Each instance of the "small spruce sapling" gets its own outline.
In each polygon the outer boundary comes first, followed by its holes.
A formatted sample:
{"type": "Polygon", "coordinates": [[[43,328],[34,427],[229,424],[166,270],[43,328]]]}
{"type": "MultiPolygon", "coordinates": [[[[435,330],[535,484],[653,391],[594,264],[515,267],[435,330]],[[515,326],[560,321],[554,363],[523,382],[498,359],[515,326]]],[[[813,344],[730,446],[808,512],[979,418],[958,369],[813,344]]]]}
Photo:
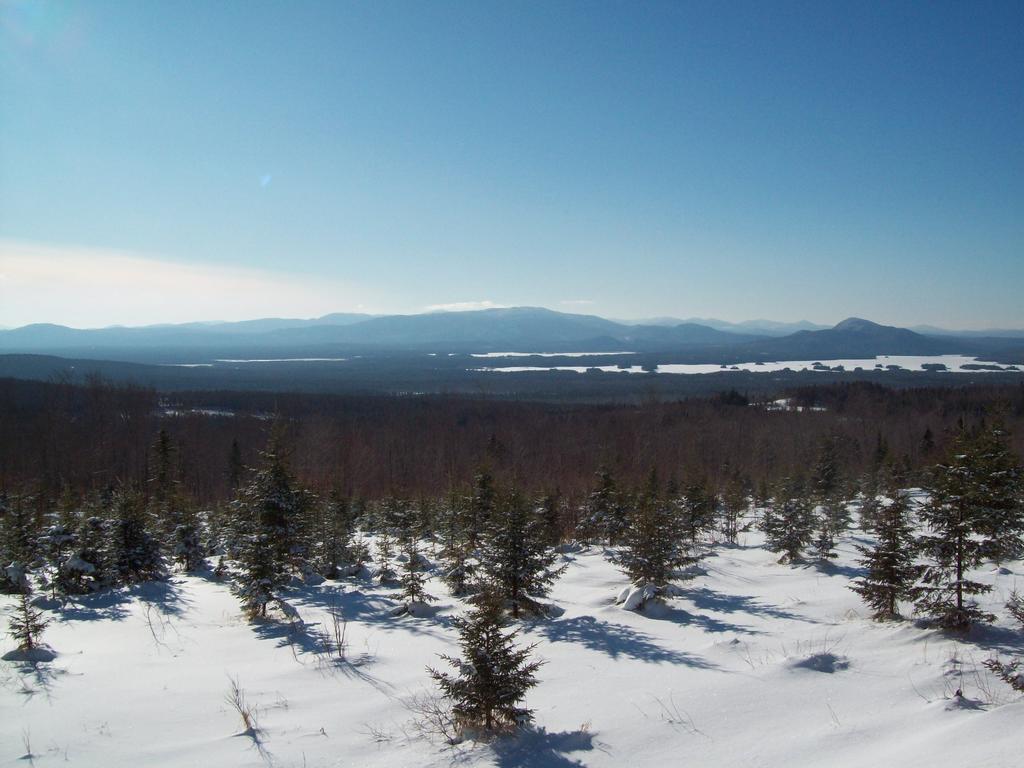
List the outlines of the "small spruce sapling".
{"type": "Polygon", "coordinates": [[[428,672],[452,704],[452,712],[460,731],[480,729],[487,733],[523,726],[532,721],[533,712],[522,705],[526,692],[537,684],[536,672],[543,662],[530,659],[534,646],[516,647],[517,631],[508,632],[502,598],[498,595],[486,592],[465,617],[455,619],[463,658],[440,656],[457,671],[454,675],[428,668],[428,672]]]}
{"type": "Polygon", "coordinates": [[[548,537],[544,520],[532,511],[522,496],[514,490],[499,495],[482,541],[480,556],[480,570],[488,588],[502,597],[516,619],[523,610],[535,613],[542,612],[542,608],[535,598],[545,597],[556,580],[565,569],[553,567],[557,557],[548,537]]]}
{"type": "Polygon", "coordinates": [[[873,611],[873,617],[877,619],[890,619],[898,616],[898,601],[912,598],[914,583],[919,571],[914,562],[914,540],[913,529],[909,517],[909,498],[904,491],[894,491],[891,504],[879,508],[875,517],[875,526],[877,541],[874,547],[856,546],[862,557],[857,561],[867,569],[865,577],[853,581],[850,586],[873,611]]]}
{"type": "Polygon", "coordinates": [[[405,601],[405,610],[409,613],[413,613],[417,605],[434,601],[436,598],[426,592],[426,585],[427,577],[425,573],[424,561],[419,551],[415,538],[408,536],[403,538],[403,549],[404,561],[401,565],[400,581],[402,589],[402,595],[405,601]]]}

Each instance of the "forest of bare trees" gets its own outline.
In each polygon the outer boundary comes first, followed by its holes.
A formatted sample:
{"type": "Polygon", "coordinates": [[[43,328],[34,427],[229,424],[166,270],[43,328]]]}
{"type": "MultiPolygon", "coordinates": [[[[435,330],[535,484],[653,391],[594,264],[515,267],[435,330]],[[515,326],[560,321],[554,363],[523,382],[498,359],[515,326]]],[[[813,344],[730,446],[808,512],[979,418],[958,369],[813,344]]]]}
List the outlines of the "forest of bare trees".
{"type": "Polygon", "coordinates": [[[83,386],[0,380],[0,489],[31,492],[40,502],[57,500],[67,489],[80,495],[125,483],[145,488],[157,434],[164,429],[174,447],[175,472],[184,493],[198,505],[214,505],[231,499],[245,467],[254,465],[274,424],[281,426],[293,470],[304,485],[320,493],[333,488],[352,498],[443,496],[468,486],[478,468],[485,464],[496,479],[534,495],[556,493],[578,500],[592,489],[594,474],[603,466],[624,484],[639,485],[652,469],[668,481],[705,483],[717,489],[738,481],[753,492],[784,477],[805,475],[827,441],[847,482],[887,463],[913,482],[914,474],[938,460],[962,423],[970,427],[996,415],[1006,424],[1019,454],[1024,446],[1024,386],[897,390],[861,383],[804,388],[752,403],[739,393],[675,402],[652,402],[641,405],[558,405],[439,396],[397,398],[217,392],[177,393],[170,402],[152,390],[94,380],[83,386]]]}

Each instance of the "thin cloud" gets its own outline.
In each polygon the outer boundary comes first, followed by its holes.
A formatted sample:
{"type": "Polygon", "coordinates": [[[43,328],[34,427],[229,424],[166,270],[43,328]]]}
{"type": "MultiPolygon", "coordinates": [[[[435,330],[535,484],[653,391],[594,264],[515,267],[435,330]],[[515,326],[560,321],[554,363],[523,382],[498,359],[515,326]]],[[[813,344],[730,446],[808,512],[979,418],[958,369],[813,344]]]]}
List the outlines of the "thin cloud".
{"type": "Polygon", "coordinates": [[[590,306],[595,304],[595,300],[585,299],[568,299],[564,300],[560,300],[559,304],[565,306],[590,306]]]}
{"type": "Polygon", "coordinates": [[[489,300],[481,300],[429,305],[424,309],[428,312],[446,312],[471,311],[485,309],[507,308],[508,305],[499,304],[489,300]]]}
{"type": "Polygon", "coordinates": [[[75,246],[55,246],[0,239],[0,324],[21,325],[36,322],[52,322],[78,327],[98,327],[114,324],[141,324],[203,320],[232,320],[271,316],[313,317],[359,305],[367,296],[353,284],[268,270],[229,266],[180,262],[126,251],[75,246]]]}

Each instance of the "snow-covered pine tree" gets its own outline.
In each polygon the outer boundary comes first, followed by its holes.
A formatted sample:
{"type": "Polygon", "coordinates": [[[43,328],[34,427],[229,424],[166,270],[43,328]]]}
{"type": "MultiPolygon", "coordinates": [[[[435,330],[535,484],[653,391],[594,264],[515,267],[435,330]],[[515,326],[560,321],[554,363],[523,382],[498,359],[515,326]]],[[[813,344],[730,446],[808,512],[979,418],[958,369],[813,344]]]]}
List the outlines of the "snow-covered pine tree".
{"type": "Polygon", "coordinates": [[[390,583],[395,580],[396,574],[392,563],[392,559],[394,555],[394,539],[387,529],[379,531],[376,542],[376,550],[375,559],[378,564],[376,574],[378,581],[382,584],[390,583]]]}
{"type": "Polygon", "coordinates": [[[332,489],[321,503],[315,505],[315,531],[312,544],[313,565],[317,572],[327,578],[333,579],[339,577],[342,566],[351,567],[353,563],[352,541],[355,530],[354,506],[338,489],[332,489]]]}
{"type": "Polygon", "coordinates": [[[512,490],[500,494],[483,537],[480,553],[480,571],[488,589],[504,599],[513,616],[518,618],[522,610],[536,612],[541,608],[534,598],[546,597],[551,586],[565,568],[552,568],[557,557],[549,543],[543,520],[534,513],[518,491],[512,490]]]}
{"type": "Polygon", "coordinates": [[[834,435],[829,435],[822,440],[819,447],[819,451],[811,472],[810,491],[813,498],[819,503],[826,499],[833,498],[839,494],[841,487],[841,482],[839,466],[839,438],[834,435]]]}
{"type": "Polygon", "coordinates": [[[33,567],[39,553],[36,519],[34,509],[35,498],[29,495],[4,493],[0,498],[0,591],[9,594],[18,594],[21,588],[4,575],[5,569],[14,563],[22,570],[27,571],[33,567]]]}
{"type": "Polygon", "coordinates": [[[1020,625],[1022,630],[1024,630],[1024,596],[1013,590],[1005,606],[1010,614],[1020,625]]]}
{"type": "Polygon", "coordinates": [[[748,510],[750,501],[741,479],[733,477],[727,482],[719,503],[719,529],[725,541],[729,544],[736,544],[742,521],[748,510]]]}
{"type": "Polygon", "coordinates": [[[822,441],[817,459],[812,470],[810,493],[816,519],[816,532],[813,542],[815,553],[818,559],[826,562],[836,557],[835,547],[837,538],[849,528],[850,519],[843,496],[843,490],[839,467],[839,439],[834,435],[830,435],[822,441]]]}
{"type": "Polygon", "coordinates": [[[517,631],[506,632],[507,623],[501,596],[485,594],[471,609],[467,617],[454,619],[459,634],[462,659],[444,655],[440,657],[456,670],[455,674],[444,673],[428,667],[428,672],[452,704],[453,715],[461,731],[479,729],[489,732],[526,725],[532,720],[533,711],[521,705],[527,692],[537,684],[536,673],[542,662],[529,660],[534,646],[516,647],[517,631]]]}
{"type": "Polygon", "coordinates": [[[811,542],[814,530],[814,518],[812,505],[805,491],[803,482],[798,478],[785,478],[779,486],[770,504],[770,511],[765,513],[764,530],[767,538],[766,545],[769,550],[783,553],[783,559],[791,563],[800,560],[804,548],[811,542]]]}
{"type": "Polygon", "coordinates": [[[130,584],[162,577],[164,573],[164,565],[158,539],[149,532],[146,510],[141,495],[132,489],[122,487],[115,490],[110,500],[109,517],[112,523],[111,534],[111,551],[116,581],[121,584],[130,584]]]}
{"type": "Polygon", "coordinates": [[[1018,459],[1009,448],[1007,432],[999,420],[981,430],[972,442],[976,482],[975,502],[978,507],[978,531],[986,540],[983,556],[998,563],[1024,556],[1024,476],[1018,459]]]}
{"type": "Polygon", "coordinates": [[[689,547],[692,554],[696,557],[699,546],[704,536],[713,530],[718,512],[716,495],[709,490],[705,482],[695,482],[688,485],[682,495],[676,501],[677,512],[679,519],[680,529],[689,547]]]}
{"type": "Polygon", "coordinates": [[[861,479],[859,483],[859,495],[860,499],[859,514],[859,524],[862,531],[869,532],[874,529],[876,515],[880,507],[879,496],[880,492],[879,483],[879,474],[873,471],[868,471],[861,479]]]}
{"type": "Polygon", "coordinates": [[[76,537],[71,528],[60,522],[55,522],[46,528],[41,539],[42,551],[48,567],[49,575],[49,581],[53,597],[58,592],[67,593],[63,579],[62,568],[70,552],[74,551],[76,544],[76,537]]]}
{"type": "Polygon", "coordinates": [[[462,526],[468,549],[471,553],[478,546],[480,538],[486,528],[495,507],[496,492],[494,486],[494,479],[486,466],[480,468],[474,478],[474,487],[466,505],[460,505],[459,510],[464,516],[462,526]]]}
{"type": "Polygon", "coordinates": [[[61,590],[67,594],[84,594],[102,589],[115,581],[115,577],[112,559],[112,524],[101,515],[91,513],[96,511],[94,504],[90,504],[83,513],[82,519],[76,535],[76,544],[71,555],[62,563],[60,571],[60,580],[61,590]]]}
{"type": "Polygon", "coordinates": [[[553,547],[558,545],[561,540],[561,533],[565,516],[565,503],[560,491],[556,489],[554,492],[546,494],[537,501],[536,508],[536,514],[543,524],[547,543],[553,547]]]}
{"type": "Polygon", "coordinates": [[[148,502],[148,517],[176,563],[187,572],[199,570],[205,565],[205,553],[202,544],[201,522],[194,508],[186,499],[181,488],[181,469],[179,452],[165,429],[161,429],[151,449],[151,471],[147,482],[148,502]]]}
{"type": "Polygon", "coordinates": [[[426,592],[426,583],[427,579],[424,558],[420,553],[416,538],[412,536],[407,536],[402,539],[402,551],[403,559],[400,570],[400,582],[406,610],[410,613],[414,611],[416,605],[434,601],[436,598],[426,592]]]}
{"type": "Polygon", "coordinates": [[[193,572],[201,570],[206,567],[205,562],[206,551],[203,545],[199,518],[193,510],[189,509],[182,514],[181,519],[173,533],[173,558],[185,572],[193,572]]]}
{"type": "Polygon", "coordinates": [[[931,499],[921,508],[919,516],[930,532],[918,538],[920,550],[930,560],[916,589],[918,613],[933,618],[940,626],[952,629],[964,629],[979,621],[992,621],[995,617],[979,608],[973,596],[991,591],[992,586],[966,578],[966,570],[981,564],[987,552],[994,551],[985,505],[988,481],[979,462],[975,440],[964,428],[954,441],[948,461],[935,467],[929,490],[931,499]]]}
{"type": "Polygon", "coordinates": [[[240,531],[239,574],[238,591],[248,614],[253,618],[266,615],[266,606],[275,596],[276,591],[287,584],[294,566],[299,523],[313,500],[311,494],[299,487],[287,468],[279,434],[275,431],[262,455],[262,465],[252,473],[250,480],[240,490],[234,505],[240,531]]]}
{"type": "Polygon", "coordinates": [[[459,508],[469,502],[456,494],[452,494],[446,507],[437,517],[440,530],[441,550],[439,555],[441,563],[441,577],[454,596],[466,595],[471,589],[471,585],[475,571],[475,561],[470,559],[469,543],[464,526],[466,517],[459,508]]]}
{"type": "Polygon", "coordinates": [[[666,586],[674,576],[676,569],[688,562],[683,533],[673,507],[662,496],[656,472],[652,470],[646,485],[636,497],[628,513],[629,524],[624,533],[621,548],[609,555],[609,559],[615,564],[638,586],[652,585],[656,590],[666,586]]]}
{"type": "Polygon", "coordinates": [[[597,472],[597,484],[582,506],[579,523],[576,534],[581,541],[589,543],[601,540],[611,546],[615,546],[621,541],[623,533],[628,525],[626,511],[622,496],[610,471],[604,467],[597,472]]]}
{"type": "Polygon", "coordinates": [[[821,562],[826,562],[837,557],[835,549],[838,537],[848,529],[850,522],[850,518],[845,501],[841,497],[831,496],[819,500],[813,511],[817,531],[812,542],[816,556],[821,562]]]}
{"type": "Polygon", "coordinates": [[[912,598],[914,584],[919,571],[914,562],[914,530],[910,517],[910,504],[908,495],[899,489],[892,491],[892,501],[889,505],[881,507],[876,515],[876,544],[872,547],[856,545],[862,556],[858,561],[867,571],[865,576],[852,582],[850,588],[857,593],[872,610],[875,619],[889,619],[898,617],[898,601],[912,598]]]}

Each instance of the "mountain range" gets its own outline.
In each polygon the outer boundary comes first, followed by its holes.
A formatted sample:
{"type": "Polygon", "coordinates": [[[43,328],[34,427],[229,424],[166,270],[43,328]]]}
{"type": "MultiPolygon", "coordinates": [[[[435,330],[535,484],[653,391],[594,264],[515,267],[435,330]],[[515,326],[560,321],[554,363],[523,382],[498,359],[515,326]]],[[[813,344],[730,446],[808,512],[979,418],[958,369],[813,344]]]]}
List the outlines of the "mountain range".
{"type": "Polygon", "coordinates": [[[198,322],[170,325],[77,329],[47,323],[0,331],[0,353],[33,353],[128,361],[153,359],[171,351],[175,360],[190,353],[201,357],[264,354],[280,357],[385,351],[425,351],[455,353],[510,352],[618,352],[699,354],[709,361],[832,359],[881,355],[988,354],[1015,355],[1024,348],[1024,332],[974,333],[930,330],[927,334],[852,317],[830,328],[804,322],[791,324],[756,321],[741,323],[678,321],[667,317],[632,324],[591,315],[564,313],[542,308],[520,307],[471,311],[379,316],[339,313],[311,319],[268,318],[236,322],[198,322]]]}

